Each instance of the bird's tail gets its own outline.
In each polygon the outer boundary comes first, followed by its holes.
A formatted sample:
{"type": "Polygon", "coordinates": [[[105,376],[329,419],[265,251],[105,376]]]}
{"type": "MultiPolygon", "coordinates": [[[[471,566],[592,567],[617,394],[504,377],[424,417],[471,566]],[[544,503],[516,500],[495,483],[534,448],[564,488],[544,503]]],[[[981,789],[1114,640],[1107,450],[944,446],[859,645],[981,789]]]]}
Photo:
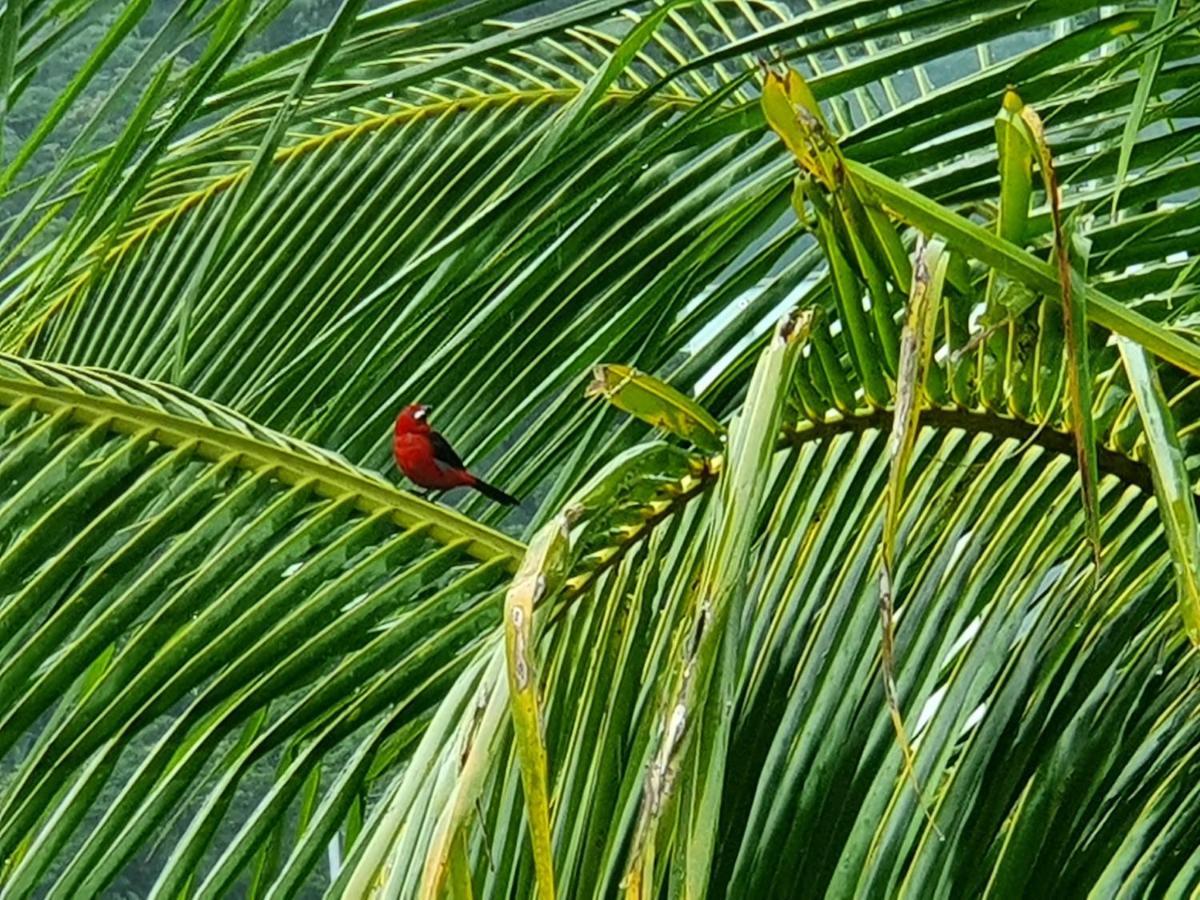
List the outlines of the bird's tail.
{"type": "Polygon", "coordinates": [[[521,504],[518,499],[496,487],[477,477],[474,477],[472,486],[486,496],[494,501],[502,504],[515,506],[521,504]]]}

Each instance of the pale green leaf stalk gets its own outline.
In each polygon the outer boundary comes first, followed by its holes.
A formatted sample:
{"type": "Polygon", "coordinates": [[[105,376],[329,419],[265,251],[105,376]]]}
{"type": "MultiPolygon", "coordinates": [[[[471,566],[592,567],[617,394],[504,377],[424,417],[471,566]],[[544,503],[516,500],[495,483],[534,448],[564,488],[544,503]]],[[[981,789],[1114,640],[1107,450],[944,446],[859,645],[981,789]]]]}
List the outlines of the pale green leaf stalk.
{"type": "Polygon", "coordinates": [[[926,379],[932,357],[936,326],[950,256],[941,240],[926,241],[923,236],[918,243],[907,315],[901,339],[899,370],[892,430],[888,447],[891,461],[886,497],[881,553],[879,606],[882,632],[881,667],[887,705],[904,759],[905,770],[930,821],[933,817],[925,803],[915,770],[913,751],[907,735],[895,681],[894,647],[895,643],[894,608],[896,565],[896,548],[907,474],[919,427],[926,379]]]}
{"type": "Polygon", "coordinates": [[[718,825],[723,769],[732,708],[733,669],[722,670],[716,697],[710,696],[710,686],[725,641],[737,648],[744,596],[740,589],[754,537],[758,512],[797,361],[811,327],[812,313],[802,310],[783,319],[759,359],[748,390],[745,406],[731,428],[728,460],[709,519],[707,544],[700,580],[693,596],[692,611],[681,645],[673,685],[660,712],[657,749],[645,775],[640,813],[624,882],[627,898],[657,897],[658,839],[674,830],[671,825],[679,806],[680,774],[695,771],[695,754],[705,725],[714,730],[705,735],[712,758],[723,762],[706,768],[702,783],[687,785],[693,800],[688,805],[684,848],[683,896],[704,897],[718,825]]]}
{"type": "Polygon", "coordinates": [[[1117,342],[1142,423],[1147,453],[1159,509],[1175,569],[1180,610],[1187,634],[1193,646],[1200,647],[1200,526],[1197,519],[1196,502],[1176,428],[1155,367],[1145,350],[1133,341],[1119,337],[1117,342]]]}
{"type": "Polygon", "coordinates": [[[570,561],[570,532],[572,523],[565,512],[547,523],[532,540],[523,562],[506,595],[504,619],[509,700],[515,731],[535,866],[536,896],[541,900],[553,900],[555,895],[552,839],[550,821],[547,754],[543,738],[535,666],[533,618],[535,607],[558,591],[566,577],[570,561]]]}
{"type": "Polygon", "coordinates": [[[650,424],[683,438],[703,450],[713,453],[720,452],[723,446],[724,430],[717,420],[697,402],[658,378],[628,366],[616,364],[601,364],[593,369],[594,380],[587,389],[587,395],[602,397],[618,408],[650,424]]]}

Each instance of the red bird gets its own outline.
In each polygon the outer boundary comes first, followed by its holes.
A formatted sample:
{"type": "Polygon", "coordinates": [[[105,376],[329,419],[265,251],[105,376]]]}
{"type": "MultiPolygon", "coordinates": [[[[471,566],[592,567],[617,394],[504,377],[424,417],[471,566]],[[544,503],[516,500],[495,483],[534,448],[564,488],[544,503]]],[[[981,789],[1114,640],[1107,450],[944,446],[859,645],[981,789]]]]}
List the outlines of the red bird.
{"type": "Polygon", "coordinates": [[[429,406],[414,404],[406,407],[397,417],[394,430],[394,457],[399,468],[408,479],[418,486],[426,489],[443,491],[458,487],[472,487],[496,502],[509,505],[519,505],[519,500],[468,472],[460,458],[446,439],[428,425],[429,406]]]}

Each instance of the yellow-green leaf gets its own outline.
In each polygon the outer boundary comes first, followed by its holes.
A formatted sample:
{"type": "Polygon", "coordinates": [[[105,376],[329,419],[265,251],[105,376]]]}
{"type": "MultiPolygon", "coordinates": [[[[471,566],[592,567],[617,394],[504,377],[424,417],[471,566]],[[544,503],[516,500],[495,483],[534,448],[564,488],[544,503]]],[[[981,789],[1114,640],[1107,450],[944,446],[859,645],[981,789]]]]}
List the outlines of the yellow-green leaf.
{"type": "Polygon", "coordinates": [[[999,166],[1000,196],[997,224],[997,235],[1019,246],[1024,246],[1032,191],[1033,149],[1028,142],[1028,132],[1020,120],[1020,113],[1023,103],[1015,92],[1007,91],[1001,109],[995,119],[995,127],[999,166]]]}
{"type": "Polygon", "coordinates": [[[449,864],[449,873],[450,896],[455,900],[473,900],[473,893],[469,860],[464,832],[460,829],[453,841],[449,864]]]}
{"type": "Polygon", "coordinates": [[[588,396],[601,396],[618,408],[656,427],[661,428],[686,440],[707,452],[719,452],[723,445],[723,430],[719,422],[698,403],[662,380],[631,367],[617,364],[602,364],[593,369],[594,379],[587,391],[588,396]]]}
{"type": "Polygon", "coordinates": [[[840,180],[842,170],[841,157],[814,95],[800,74],[788,68],[782,76],[768,69],[765,77],[761,99],[764,118],[796,158],[802,168],[821,181],[827,189],[833,190],[840,180]]]}

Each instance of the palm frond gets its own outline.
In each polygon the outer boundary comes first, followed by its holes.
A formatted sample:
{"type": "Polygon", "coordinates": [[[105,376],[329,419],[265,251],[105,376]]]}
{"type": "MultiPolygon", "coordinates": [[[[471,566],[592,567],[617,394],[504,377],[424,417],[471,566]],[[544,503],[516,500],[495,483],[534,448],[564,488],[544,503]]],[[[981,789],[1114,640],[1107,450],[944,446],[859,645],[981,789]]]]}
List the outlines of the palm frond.
{"type": "MultiPolygon", "coordinates": [[[[149,859],[156,896],[416,896],[469,887],[476,896],[749,895],[1187,894],[1199,883],[1194,655],[1178,618],[1195,612],[1198,350],[1196,8],[1148,0],[1112,9],[1081,0],[573,3],[551,9],[514,0],[344,5],[330,30],[246,57],[288,3],[184,2],[52,167],[31,173],[27,164],[148,7],[124,5],[55,109],[0,176],[8,220],[0,235],[0,348],[0,401],[0,881],[12,895],[94,896],[149,859]],[[434,403],[463,454],[538,506],[525,544],[379,479],[394,409],[414,399],[434,403]],[[941,237],[949,255],[924,380],[904,374],[900,341],[918,232],[941,237]],[[1064,196],[1013,181],[1014,165],[997,165],[995,116],[1010,85],[1041,114],[1064,196]],[[783,60],[804,73],[821,146],[779,142],[767,130],[758,66],[783,60]],[[581,396],[589,369],[610,362],[670,383],[641,423],[581,396]],[[1051,250],[1069,217],[1092,247],[1069,337],[1051,250]],[[800,307],[808,327],[769,397],[753,374],[779,314],[800,307]],[[1100,570],[1089,552],[1071,430],[1094,434],[1100,570]],[[648,437],[663,403],[698,427],[705,460],[648,437]],[[889,491],[887,437],[898,407],[910,453],[889,491]],[[878,638],[881,552],[894,601],[892,654],[878,638]],[[912,744],[908,762],[887,718],[887,670],[912,744]],[[100,139],[99,122],[136,93],[142,98],[115,138],[100,139]],[[698,586],[729,599],[713,631],[698,586]],[[1088,382],[1073,416],[1064,400],[1071,371],[1088,382]],[[931,802],[927,821],[905,767],[931,802]]],[[[0,88],[16,103],[38,66],[85,23],[92,4],[29,1],[0,19],[0,88]]]]}
{"type": "MultiPolygon", "coordinates": [[[[328,453],[291,440],[181,391],[114,374],[4,359],[0,373],[5,478],[2,628],[3,752],[18,765],[5,779],[2,821],[6,887],[21,893],[50,876],[60,893],[97,893],[150,837],[180,815],[180,804],[211,760],[225,758],[163,876],[165,885],[190,876],[201,859],[191,850],[225,813],[247,775],[285,746],[295,759],[260,805],[258,829],[291,800],[329,755],[342,759],[350,738],[369,726],[374,760],[387,741],[408,740],[466,660],[465,654],[496,622],[494,599],[524,551],[520,544],[442,508],[412,498],[328,453]]],[[[346,787],[338,807],[342,818],[355,794],[346,787]]],[[[340,822],[326,813],[320,825],[328,835],[340,822]]]]}

